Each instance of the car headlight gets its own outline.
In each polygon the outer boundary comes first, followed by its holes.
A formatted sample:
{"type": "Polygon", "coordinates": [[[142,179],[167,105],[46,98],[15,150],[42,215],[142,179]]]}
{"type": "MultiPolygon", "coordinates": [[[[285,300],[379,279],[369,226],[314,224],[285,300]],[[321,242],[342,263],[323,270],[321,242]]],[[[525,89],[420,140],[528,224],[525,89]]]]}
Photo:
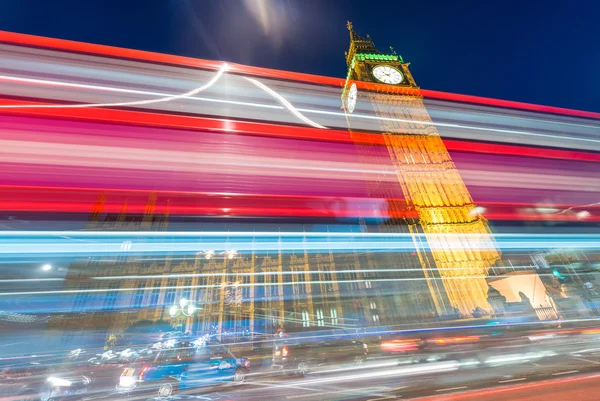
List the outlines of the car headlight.
{"type": "Polygon", "coordinates": [[[49,377],[47,380],[52,386],[57,387],[70,387],[72,383],[68,380],[60,378],[54,377],[49,377]]]}
{"type": "Polygon", "coordinates": [[[120,386],[125,387],[132,387],[136,382],[136,378],[134,377],[128,376],[125,376],[121,377],[119,382],[120,386]]]}

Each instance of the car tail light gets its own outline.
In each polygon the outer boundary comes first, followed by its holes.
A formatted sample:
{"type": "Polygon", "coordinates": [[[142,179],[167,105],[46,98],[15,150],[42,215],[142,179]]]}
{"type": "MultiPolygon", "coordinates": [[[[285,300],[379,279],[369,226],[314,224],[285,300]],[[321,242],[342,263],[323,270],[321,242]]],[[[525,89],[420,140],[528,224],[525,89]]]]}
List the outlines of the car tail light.
{"type": "Polygon", "coordinates": [[[150,368],[148,367],[144,367],[141,372],[139,376],[139,380],[142,380],[144,375],[147,371],[150,368]]]}
{"type": "Polygon", "coordinates": [[[283,347],[281,353],[282,351],[282,356],[285,357],[288,355],[288,349],[287,347],[283,347]]]}

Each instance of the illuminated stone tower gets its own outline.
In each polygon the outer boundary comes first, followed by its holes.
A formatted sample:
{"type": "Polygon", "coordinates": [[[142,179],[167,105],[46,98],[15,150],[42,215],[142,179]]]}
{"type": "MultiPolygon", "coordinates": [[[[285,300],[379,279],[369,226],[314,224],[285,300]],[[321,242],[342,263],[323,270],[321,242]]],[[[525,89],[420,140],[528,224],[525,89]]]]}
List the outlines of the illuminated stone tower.
{"type": "MultiPolygon", "coordinates": [[[[457,309],[465,316],[470,316],[476,307],[491,311],[487,298],[488,286],[486,282],[488,271],[500,258],[486,220],[479,213],[464,183],[426,109],[420,91],[403,59],[392,50],[387,54],[380,52],[368,35],[364,38],[356,34],[349,21],[350,46],[346,56],[348,74],[342,97],[343,105],[353,139],[364,138],[360,133],[360,119],[353,118],[353,113],[374,113],[380,117],[379,123],[389,155],[388,161],[393,165],[408,208],[418,213],[418,219],[407,223],[429,286],[438,313],[443,315],[457,309]]],[[[372,186],[370,196],[388,198],[393,197],[372,186]]],[[[381,145],[361,145],[364,153],[370,147],[381,145]]]]}

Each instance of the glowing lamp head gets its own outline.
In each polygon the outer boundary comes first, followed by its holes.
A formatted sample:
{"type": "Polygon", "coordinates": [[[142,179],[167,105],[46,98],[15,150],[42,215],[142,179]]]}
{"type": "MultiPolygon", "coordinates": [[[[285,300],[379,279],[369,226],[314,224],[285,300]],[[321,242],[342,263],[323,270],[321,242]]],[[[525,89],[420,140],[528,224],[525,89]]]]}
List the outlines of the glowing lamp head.
{"type": "Polygon", "coordinates": [[[187,305],[189,301],[187,299],[183,298],[179,301],[179,304],[182,309],[183,308],[187,305]]]}
{"type": "Polygon", "coordinates": [[[42,270],[45,271],[50,271],[52,269],[52,265],[48,264],[46,264],[42,266],[42,270]]]}
{"type": "Polygon", "coordinates": [[[195,310],[196,312],[196,308],[193,304],[189,304],[188,306],[187,304],[187,314],[190,315],[194,314],[195,310]]]}
{"type": "Polygon", "coordinates": [[[169,315],[172,317],[176,316],[178,314],[178,310],[177,306],[172,306],[169,310],[169,315]]]}

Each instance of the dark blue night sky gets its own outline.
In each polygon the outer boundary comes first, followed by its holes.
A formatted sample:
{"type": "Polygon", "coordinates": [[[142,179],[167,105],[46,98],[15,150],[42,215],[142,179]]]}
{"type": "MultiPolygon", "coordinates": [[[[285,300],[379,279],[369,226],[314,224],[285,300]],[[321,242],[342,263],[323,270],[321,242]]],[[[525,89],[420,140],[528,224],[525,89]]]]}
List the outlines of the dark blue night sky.
{"type": "Polygon", "coordinates": [[[345,76],[344,52],[349,44],[345,21],[351,19],[359,34],[369,33],[382,52],[391,45],[409,62],[418,84],[429,89],[587,110],[600,111],[600,45],[600,1],[514,0],[497,1],[467,0],[416,1],[380,0],[153,0],[0,0],[0,30],[4,30],[160,52],[339,77],[345,76]]]}

